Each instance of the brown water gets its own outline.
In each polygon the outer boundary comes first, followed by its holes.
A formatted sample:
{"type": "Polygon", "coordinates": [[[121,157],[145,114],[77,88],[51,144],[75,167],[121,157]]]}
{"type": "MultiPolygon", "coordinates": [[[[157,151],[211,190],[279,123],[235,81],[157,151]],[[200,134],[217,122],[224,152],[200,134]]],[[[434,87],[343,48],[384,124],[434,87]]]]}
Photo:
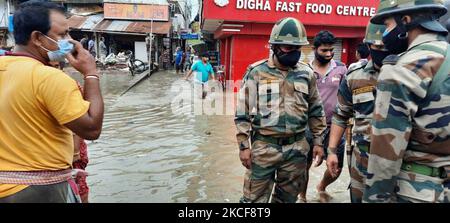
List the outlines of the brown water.
{"type": "MultiPolygon", "coordinates": [[[[88,150],[90,161],[87,170],[90,174],[88,180],[91,202],[238,202],[242,192],[243,177],[245,169],[240,164],[235,136],[235,128],[232,115],[182,115],[172,112],[171,102],[177,93],[171,91],[171,85],[181,78],[173,71],[156,73],[122,96],[119,96],[127,87],[131,77],[128,72],[115,71],[103,71],[102,90],[105,101],[105,115],[102,134],[99,140],[88,142],[88,150]]],[[[349,202],[347,187],[349,179],[347,169],[344,169],[342,176],[328,188],[335,202],[349,202]]],[[[320,167],[311,169],[308,199],[313,202],[316,200],[315,187],[325,168],[324,164],[320,167]]]]}

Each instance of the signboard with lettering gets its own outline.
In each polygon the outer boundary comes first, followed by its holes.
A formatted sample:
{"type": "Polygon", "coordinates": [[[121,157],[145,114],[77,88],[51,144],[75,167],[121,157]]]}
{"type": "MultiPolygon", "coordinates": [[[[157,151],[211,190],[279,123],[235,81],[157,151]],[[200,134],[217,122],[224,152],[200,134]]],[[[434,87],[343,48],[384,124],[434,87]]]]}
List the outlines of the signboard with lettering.
{"type": "Polygon", "coordinates": [[[195,33],[188,33],[184,34],[181,34],[181,39],[199,39],[199,35],[195,33]]]}
{"type": "Polygon", "coordinates": [[[148,21],[152,20],[157,21],[169,21],[169,12],[168,5],[155,5],[133,4],[106,3],[104,3],[104,19],[114,19],[137,20],[143,20],[148,21]]]}
{"type": "Polygon", "coordinates": [[[357,27],[366,26],[368,21],[376,12],[380,0],[286,0],[229,0],[225,1],[221,0],[219,1],[204,1],[204,19],[233,21],[254,22],[273,23],[282,18],[287,17],[294,17],[298,19],[306,25],[317,25],[338,26],[357,27]]]}

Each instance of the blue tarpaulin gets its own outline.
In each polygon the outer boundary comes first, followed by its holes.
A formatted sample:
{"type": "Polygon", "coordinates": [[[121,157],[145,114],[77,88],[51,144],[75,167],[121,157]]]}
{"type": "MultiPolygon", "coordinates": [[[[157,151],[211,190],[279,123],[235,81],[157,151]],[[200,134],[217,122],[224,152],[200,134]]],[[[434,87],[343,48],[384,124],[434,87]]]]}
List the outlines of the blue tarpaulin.
{"type": "Polygon", "coordinates": [[[8,30],[9,32],[13,32],[14,29],[13,24],[13,15],[10,15],[8,21],[8,30]]]}

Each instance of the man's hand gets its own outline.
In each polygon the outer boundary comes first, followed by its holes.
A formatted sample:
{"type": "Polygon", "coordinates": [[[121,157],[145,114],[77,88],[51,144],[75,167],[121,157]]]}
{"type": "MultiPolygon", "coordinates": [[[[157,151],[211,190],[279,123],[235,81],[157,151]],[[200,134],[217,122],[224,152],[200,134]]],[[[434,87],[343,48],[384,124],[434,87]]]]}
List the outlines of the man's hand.
{"type": "Polygon", "coordinates": [[[338,158],[336,154],[334,153],[330,153],[332,154],[328,154],[327,160],[326,163],[328,171],[331,173],[332,177],[336,177],[339,171],[338,164],[338,158]]]}
{"type": "Polygon", "coordinates": [[[96,75],[97,70],[96,69],[96,65],[95,60],[91,54],[86,50],[83,47],[78,41],[73,40],[69,40],[70,43],[74,44],[74,52],[72,53],[67,54],[67,58],[70,64],[77,70],[82,74],[85,76],[88,75],[96,75]]]}
{"type": "Polygon", "coordinates": [[[244,150],[240,150],[239,155],[242,165],[248,169],[252,168],[251,167],[251,151],[250,149],[246,149],[244,150]]]}
{"type": "Polygon", "coordinates": [[[315,159],[315,162],[314,167],[317,167],[321,165],[323,160],[324,152],[323,147],[321,146],[316,146],[318,145],[314,146],[313,151],[313,159],[315,159]]]}

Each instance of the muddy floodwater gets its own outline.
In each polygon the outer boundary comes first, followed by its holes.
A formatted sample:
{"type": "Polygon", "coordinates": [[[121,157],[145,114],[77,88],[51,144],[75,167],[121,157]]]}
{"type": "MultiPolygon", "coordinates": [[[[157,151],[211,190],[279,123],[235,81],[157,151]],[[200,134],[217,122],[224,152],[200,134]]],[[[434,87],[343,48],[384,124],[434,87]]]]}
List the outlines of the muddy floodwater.
{"type": "MultiPolygon", "coordinates": [[[[180,82],[181,76],[172,71],[157,72],[122,96],[119,95],[127,88],[132,77],[127,71],[113,70],[104,70],[101,85],[105,103],[105,114],[101,138],[88,144],[89,163],[87,169],[90,175],[87,180],[90,187],[90,202],[238,202],[242,192],[243,177],[245,170],[238,159],[238,150],[235,136],[236,132],[232,115],[208,115],[180,114],[173,111],[171,103],[179,92],[174,92],[172,85],[180,82]]],[[[347,188],[349,180],[348,171],[344,165],[343,175],[328,188],[334,198],[332,202],[350,202],[347,188]]],[[[319,168],[311,168],[308,196],[308,201],[317,202],[315,187],[319,181],[325,169],[325,162],[319,168]]],[[[68,72],[77,79],[82,79],[69,67],[68,72]]]]}

